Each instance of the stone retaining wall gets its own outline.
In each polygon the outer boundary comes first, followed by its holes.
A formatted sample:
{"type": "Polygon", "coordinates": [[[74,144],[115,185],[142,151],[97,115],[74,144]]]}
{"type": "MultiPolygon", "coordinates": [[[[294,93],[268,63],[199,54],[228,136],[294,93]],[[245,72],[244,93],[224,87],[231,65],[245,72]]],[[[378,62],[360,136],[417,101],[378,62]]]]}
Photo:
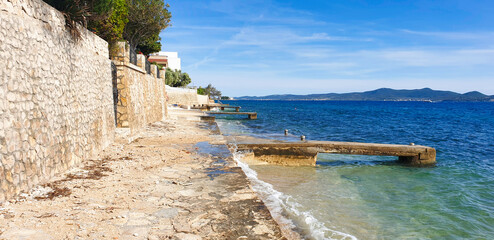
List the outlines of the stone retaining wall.
{"type": "Polygon", "coordinates": [[[65,28],[65,21],[62,14],[40,0],[1,0],[0,5],[0,202],[49,179],[88,158],[92,157],[114,140],[115,124],[113,105],[111,70],[107,42],[81,27],[82,39],[75,42],[65,28]]]}
{"type": "Polygon", "coordinates": [[[118,45],[119,48],[117,56],[113,59],[117,69],[117,87],[118,91],[117,112],[117,127],[130,128],[131,136],[136,136],[142,128],[151,123],[164,119],[166,114],[165,88],[164,79],[165,74],[162,69],[160,73],[160,78],[157,77],[157,66],[151,64],[151,74],[147,74],[145,70],[145,57],[141,54],[137,54],[137,66],[129,62],[129,45],[125,42],[119,42],[118,45]]]}
{"type": "Polygon", "coordinates": [[[210,103],[209,96],[205,95],[197,95],[198,100],[198,104],[201,105],[206,105],[210,103]]]}
{"type": "Polygon", "coordinates": [[[168,103],[171,104],[176,104],[182,106],[198,106],[208,104],[209,99],[208,96],[198,95],[196,89],[180,88],[167,86],[166,88],[167,88],[166,92],[168,97],[168,103]]]}

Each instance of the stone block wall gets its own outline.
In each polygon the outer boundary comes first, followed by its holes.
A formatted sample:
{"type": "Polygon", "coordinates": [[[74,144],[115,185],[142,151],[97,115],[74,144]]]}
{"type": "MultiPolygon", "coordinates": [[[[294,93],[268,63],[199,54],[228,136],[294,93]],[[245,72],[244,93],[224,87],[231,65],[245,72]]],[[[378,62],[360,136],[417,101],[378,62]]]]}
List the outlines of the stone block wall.
{"type": "Polygon", "coordinates": [[[129,45],[125,42],[118,42],[118,54],[113,60],[117,70],[117,87],[118,91],[117,114],[117,127],[130,128],[131,135],[134,136],[147,124],[162,120],[165,116],[166,110],[164,75],[157,77],[157,66],[151,64],[151,74],[147,74],[145,70],[145,59],[143,55],[137,54],[137,62],[138,66],[129,62],[129,45]]]}
{"type": "Polygon", "coordinates": [[[168,104],[176,104],[182,106],[199,106],[204,104],[208,104],[208,97],[206,96],[198,95],[196,89],[180,88],[167,86],[166,88],[166,92],[168,97],[168,104]]]}
{"type": "Polygon", "coordinates": [[[0,202],[49,179],[58,174],[78,164],[84,159],[91,158],[114,140],[115,126],[114,119],[111,70],[107,42],[81,27],[82,39],[75,42],[66,29],[63,15],[53,8],[40,0],[1,0],[0,5],[0,202]]]}
{"type": "MultiPolygon", "coordinates": [[[[200,105],[206,105],[210,103],[209,96],[205,95],[197,95],[198,103],[200,105]]],[[[212,101],[213,103],[215,102],[213,101],[212,101]]]]}

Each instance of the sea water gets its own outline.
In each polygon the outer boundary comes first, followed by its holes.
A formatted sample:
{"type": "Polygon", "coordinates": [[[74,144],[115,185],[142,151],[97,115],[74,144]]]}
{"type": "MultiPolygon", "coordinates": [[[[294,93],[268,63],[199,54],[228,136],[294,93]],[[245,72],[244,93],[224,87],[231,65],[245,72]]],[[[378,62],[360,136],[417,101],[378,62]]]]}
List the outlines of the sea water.
{"type": "Polygon", "coordinates": [[[257,120],[247,120],[242,117],[217,117],[221,132],[231,135],[251,135],[256,137],[296,141],[304,134],[308,140],[344,141],[401,144],[412,143],[434,147],[437,151],[437,166],[429,168],[408,167],[398,164],[395,157],[318,154],[316,167],[288,167],[268,165],[248,165],[242,162],[241,154],[236,154],[236,159],[252,181],[253,186],[270,208],[279,222],[295,229],[308,239],[494,239],[494,103],[430,102],[350,102],[328,101],[227,101],[228,104],[242,106],[242,111],[254,111],[259,113],[257,120]],[[286,128],[290,136],[283,136],[286,128]]]}

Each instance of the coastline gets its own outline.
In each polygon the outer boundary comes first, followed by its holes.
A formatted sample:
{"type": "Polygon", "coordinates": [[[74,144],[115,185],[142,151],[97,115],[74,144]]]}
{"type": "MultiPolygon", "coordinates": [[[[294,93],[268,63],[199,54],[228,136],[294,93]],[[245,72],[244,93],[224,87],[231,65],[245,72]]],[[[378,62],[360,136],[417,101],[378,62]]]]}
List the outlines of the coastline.
{"type": "MultiPolygon", "coordinates": [[[[287,239],[264,203],[253,190],[247,177],[240,167],[234,161],[223,136],[218,134],[216,123],[206,123],[198,120],[201,113],[197,111],[170,109],[170,119],[149,125],[140,137],[129,143],[124,139],[125,131],[120,131],[116,142],[100,153],[98,158],[85,161],[82,165],[43,185],[35,188],[28,194],[22,194],[16,199],[0,205],[0,239],[166,239],[287,239]]],[[[296,239],[293,234],[289,239],[296,239]]]]}

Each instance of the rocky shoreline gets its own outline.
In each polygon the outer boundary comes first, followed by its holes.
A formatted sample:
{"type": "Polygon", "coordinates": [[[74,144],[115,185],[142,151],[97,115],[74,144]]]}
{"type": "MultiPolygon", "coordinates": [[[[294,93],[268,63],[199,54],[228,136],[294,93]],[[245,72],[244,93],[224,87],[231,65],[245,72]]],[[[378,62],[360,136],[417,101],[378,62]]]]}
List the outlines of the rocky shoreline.
{"type": "Polygon", "coordinates": [[[138,138],[129,143],[125,137],[125,132],[120,131],[115,142],[101,153],[97,159],[87,160],[78,168],[72,170],[52,181],[36,188],[12,201],[0,205],[0,239],[287,239],[266,207],[249,185],[249,181],[241,169],[237,166],[229,153],[223,136],[219,135],[215,124],[198,121],[198,112],[182,110],[171,110],[169,119],[149,125],[138,138]]]}

